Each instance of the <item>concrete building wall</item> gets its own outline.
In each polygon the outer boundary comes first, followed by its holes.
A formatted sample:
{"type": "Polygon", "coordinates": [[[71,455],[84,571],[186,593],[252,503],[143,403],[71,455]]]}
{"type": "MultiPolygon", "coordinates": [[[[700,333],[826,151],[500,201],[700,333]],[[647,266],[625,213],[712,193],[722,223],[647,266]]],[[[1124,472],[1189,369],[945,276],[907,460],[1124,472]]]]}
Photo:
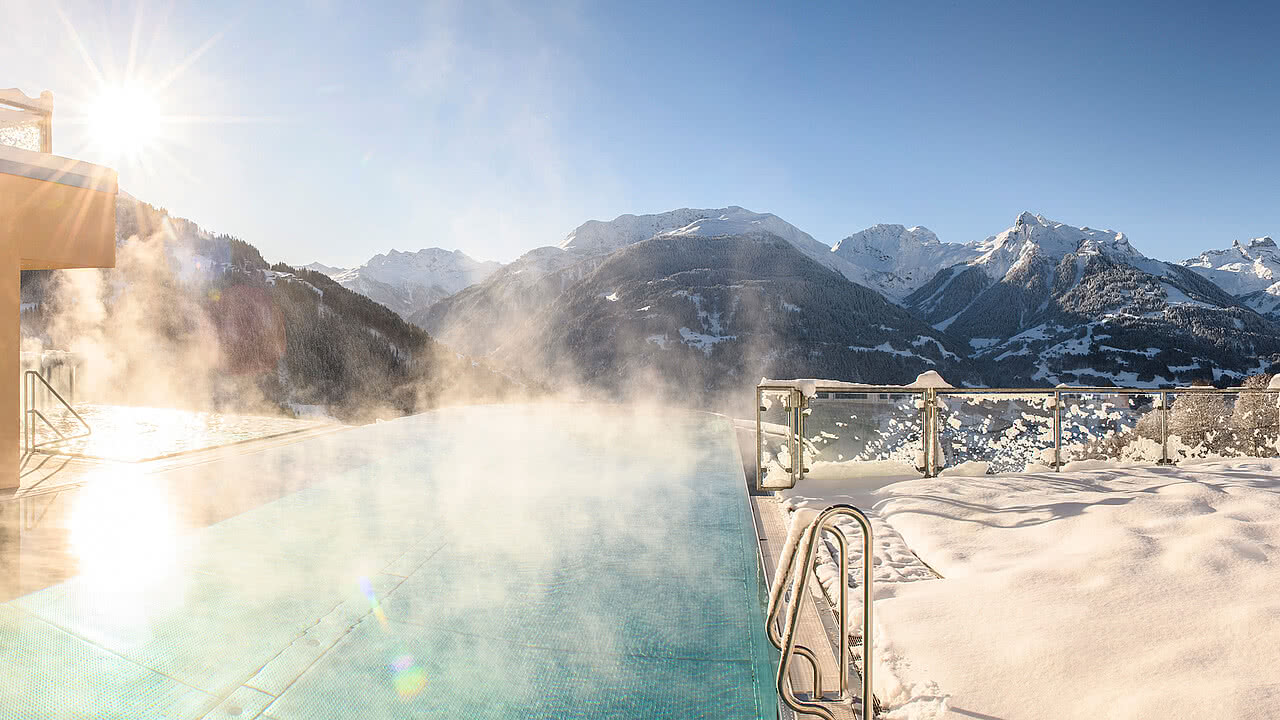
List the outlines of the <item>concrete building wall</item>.
{"type": "Polygon", "coordinates": [[[18,486],[21,416],[20,399],[20,270],[25,269],[55,269],[115,266],[115,219],[116,175],[112,170],[56,156],[0,146],[0,350],[0,490],[18,486]]]}
{"type": "MultiPolygon", "coordinates": [[[[0,489],[17,486],[20,445],[20,410],[19,406],[20,372],[19,353],[20,349],[19,310],[20,263],[17,240],[7,232],[4,221],[0,219],[0,349],[0,412],[0,489]]],[[[12,212],[11,198],[0,192],[0,218],[8,218],[12,212]]]]}

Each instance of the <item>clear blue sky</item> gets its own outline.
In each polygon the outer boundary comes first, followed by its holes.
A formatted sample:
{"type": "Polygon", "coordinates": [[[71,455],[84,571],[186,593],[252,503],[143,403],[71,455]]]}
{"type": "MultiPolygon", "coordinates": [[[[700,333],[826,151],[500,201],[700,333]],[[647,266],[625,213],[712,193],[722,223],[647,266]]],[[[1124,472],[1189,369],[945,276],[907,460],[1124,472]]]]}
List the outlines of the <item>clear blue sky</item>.
{"type": "Polygon", "coordinates": [[[454,247],[482,258],[508,260],[535,246],[555,243],[583,220],[685,207],[737,205],[778,214],[828,244],[877,221],[923,224],[947,241],[977,240],[1006,228],[1024,208],[1067,223],[1122,230],[1147,254],[1173,260],[1260,234],[1280,234],[1280,11],[1271,3],[950,2],[910,1],[817,4],[516,2],[370,3],[335,0],[209,3],[61,2],[86,51],[82,54],[53,4],[0,0],[8,26],[0,51],[0,87],[55,90],[59,105],[56,150],[119,165],[122,186],[138,197],[254,243],[272,260],[353,265],[389,248],[454,247]],[[86,142],[87,125],[74,119],[96,91],[86,55],[111,85],[129,74],[149,89],[180,70],[158,95],[162,113],[187,119],[163,124],[159,139],[136,157],[122,159],[86,142]]]}

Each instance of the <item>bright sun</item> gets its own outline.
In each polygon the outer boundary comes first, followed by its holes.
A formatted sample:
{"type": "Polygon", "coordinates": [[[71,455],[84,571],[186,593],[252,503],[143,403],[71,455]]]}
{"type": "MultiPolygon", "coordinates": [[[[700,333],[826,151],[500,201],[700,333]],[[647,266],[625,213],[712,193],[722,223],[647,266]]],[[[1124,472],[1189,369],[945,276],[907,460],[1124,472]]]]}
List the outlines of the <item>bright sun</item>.
{"type": "Polygon", "coordinates": [[[128,156],[136,155],[154,141],[160,122],[159,108],[151,95],[140,88],[124,86],[105,89],[89,110],[88,119],[94,141],[110,153],[128,156]]]}

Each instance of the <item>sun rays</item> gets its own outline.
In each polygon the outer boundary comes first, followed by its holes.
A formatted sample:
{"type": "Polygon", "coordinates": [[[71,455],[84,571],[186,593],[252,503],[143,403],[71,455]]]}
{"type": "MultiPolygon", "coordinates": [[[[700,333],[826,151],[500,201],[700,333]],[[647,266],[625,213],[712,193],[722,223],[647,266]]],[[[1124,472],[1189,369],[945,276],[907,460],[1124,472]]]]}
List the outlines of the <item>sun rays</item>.
{"type": "Polygon", "coordinates": [[[199,179],[180,158],[190,155],[184,149],[202,142],[194,126],[272,122],[271,118],[221,112],[209,113],[202,107],[193,107],[192,82],[200,82],[188,72],[222,39],[227,29],[214,32],[175,62],[158,60],[164,53],[156,49],[172,38],[166,36],[163,12],[151,18],[144,3],[135,4],[127,45],[121,59],[109,43],[89,43],[61,7],[54,7],[69,39],[84,65],[77,87],[58,88],[59,122],[76,128],[67,146],[54,150],[60,154],[89,156],[116,167],[126,178],[137,173],[145,175],[172,175],[187,182],[199,179]]]}

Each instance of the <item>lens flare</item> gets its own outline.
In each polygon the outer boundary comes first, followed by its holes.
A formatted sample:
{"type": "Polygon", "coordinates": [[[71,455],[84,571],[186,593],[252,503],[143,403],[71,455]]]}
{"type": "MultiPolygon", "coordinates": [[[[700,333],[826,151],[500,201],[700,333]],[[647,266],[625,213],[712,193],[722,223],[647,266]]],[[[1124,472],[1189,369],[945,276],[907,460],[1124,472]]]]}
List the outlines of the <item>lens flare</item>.
{"type": "MultiPolygon", "coordinates": [[[[403,700],[411,700],[421,693],[428,683],[425,669],[415,663],[413,654],[401,654],[386,665],[392,674],[392,684],[398,696],[403,700]]],[[[388,630],[388,623],[368,577],[361,576],[357,581],[362,593],[370,603],[372,612],[384,631],[388,630]]]]}
{"type": "Polygon", "coordinates": [[[425,688],[427,681],[426,673],[423,668],[414,664],[412,656],[405,655],[399,658],[390,665],[393,672],[393,685],[400,698],[406,700],[414,698],[425,688]]]}
{"type": "Polygon", "coordinates": [[[380,626],[385,630],[387,629],[387,619],[374,592],[369,578],[365,577],[360,577],[358,582],[362,593],[369,602],[373,615],[378,621],[380,626]]]}

